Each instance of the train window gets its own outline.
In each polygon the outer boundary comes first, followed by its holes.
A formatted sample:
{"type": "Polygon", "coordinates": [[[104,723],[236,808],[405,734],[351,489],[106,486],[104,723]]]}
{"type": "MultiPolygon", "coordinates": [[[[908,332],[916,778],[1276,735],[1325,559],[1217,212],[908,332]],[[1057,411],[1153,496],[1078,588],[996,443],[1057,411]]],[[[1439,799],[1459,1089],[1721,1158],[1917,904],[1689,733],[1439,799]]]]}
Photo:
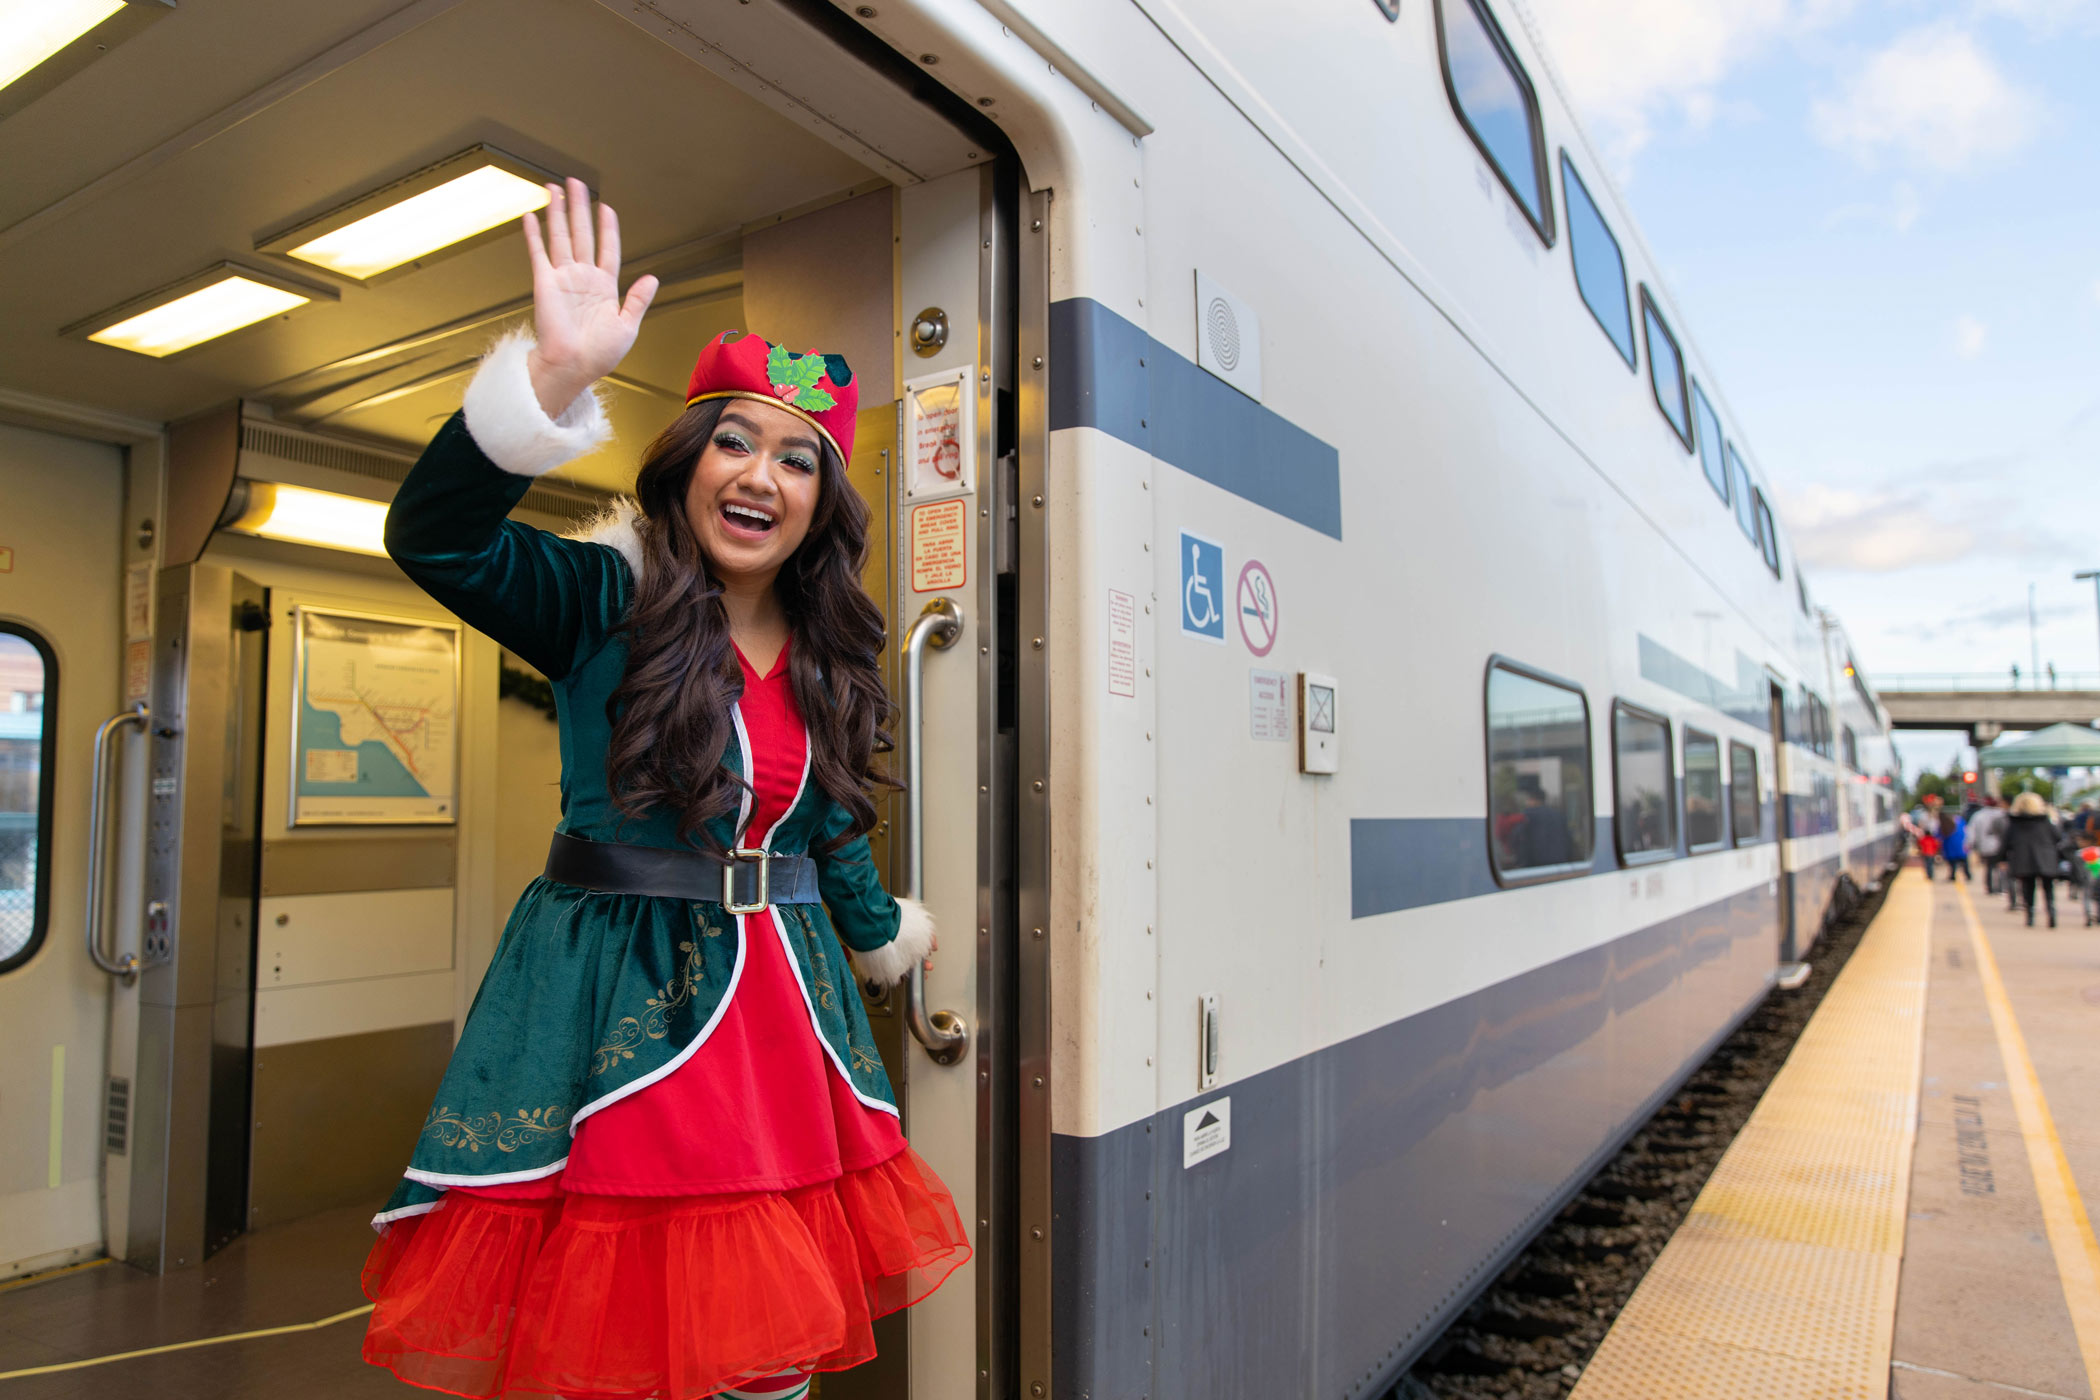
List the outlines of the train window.
{"type": "Polygon", "coordinates": [[[1615,803],[1615,834],[1622,862],[1674,854],[1676,842],[1674,765],[1668,720],[1620,701],[1613,707],[1613,748],[1615,803]]]}
{"type": "Polygon", "coordinates": [[[1400,8],[1400,0],[1373,0],[1373,2],[1389,22],[1398,20],[1400,8]]]}
{"type": "Polygon", "coordinates": [[[1723,844],[1725,830],[1719,741],[1717,737],[1687,728],[1684,741],[1685,807],[1684,823],[1688,847],[1694,851],[1714,848],[1723,844]]]}
{"type": "Polygon", "coordinates": [[[1731,818],[1734,845],[1740,846],[1757,842],[1761,833],[1761,803],[1758,782],[1757,758],[1754,748],[1732,740],[1729,745],[1730,772],[1729,776],[1731,818]]]}
{"type": "Polygon", "coordinates": [[[1735,515],[1739,526],[1747,538],[1756,544],[1758,537],[1750,484],[1746,468],[1730,442],[1725,445],[1725,453],[1733,486],[1735,515]]]}
{"type": "Polygon", "coordinates": [[[1859,771],[1858,747],[1856,732],[1850,725],[1841,726],[1839,737],[1840,743],[1840,756],[1846,769],[1855,773],[1859,771]]]}
{"type": "Polygon", "coordinates": [[[1795,573],[1800,610],[1804,616],[1812,616],[1812,611],[1808,594],[1806,590],[1805,577],[1799,570],[1797,558],[1797,565],[1795,573]]]}
{"type": "Polygon", "coordinates": [[[1730,498],[1727,467],[1723,452],[1723,440],[1718,417],[1695,378],[1692,389],[1697,427],[1697,445],[1703,471],[1710,484],[1725,504],[1730,498]]]}
{"type": "Polygon", "coordinates": [[[1588,871],[1594,840],[1589,713],[1585,694],[1577,687],[1498,658],[1490,663],[1486,683],[1490,840],[1494,871],[1502,880],[1543,878],[1588,871]]]}
{"type": "Polygon", "coordinates": [[[1544,143],[1535,92],[1508,42],[1481,0],[1437,0],[1436,11],[1448,93],[1462,124],[1523,210],[1541,238],[1550,244],[1553,236],[1544,143]]]}
{"type": "Polygon", "coordinates": [[[1649,355],[1650,377],[1657,405],[1687,449],[1693,447],[1693,435],[1682,359],[1673,335],[1660,315],[1647,288],[1642,286],[1641,298],[1649,355]]]}
{"type": "Polygon", "coordinates": [[[26,963],[42,942],[48,920],[49,863],[44,849],[51,822],[56,675],[55,658],[42,638],[12,626],[0,625],[0,973],[26,963]]]}
{"type": "Polygon", "coordinates": [[[1561,152],[1561,165],[1570,245],[1575,278],[1585,304],[1631,369],[1637,362],[1627,280],[1621,248],[1565,151],[1561,152]]]}
{"type": "Polygon", "coordinates": [[[1758,546],[1765,562],[1776,578],[1782,573],[1774,520],[1768,504],[1761,490],[1755,490],[1753,494],[1758,546]]]}

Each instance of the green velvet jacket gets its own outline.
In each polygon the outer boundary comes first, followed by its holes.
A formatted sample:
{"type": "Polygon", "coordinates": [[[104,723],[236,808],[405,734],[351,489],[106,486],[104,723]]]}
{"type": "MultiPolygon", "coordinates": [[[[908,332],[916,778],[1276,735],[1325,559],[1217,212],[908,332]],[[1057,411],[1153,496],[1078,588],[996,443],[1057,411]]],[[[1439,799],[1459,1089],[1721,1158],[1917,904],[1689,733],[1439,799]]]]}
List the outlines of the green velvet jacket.
{"type": "MultiPolygon", "coordinates": [[[[698,1047],[726,1009],[744,963],[739,923],[716,902],[588,891],[539,877],[528,886],[510,917],[403,1177],[379,1223],[430,1208],[444,1187],[517,1181],[551,1173],[564,1163],[575,1126],[593,1111],[668,1074],[698,1047]]],[[[607,703],[624,676],[629,648],[618,630],[634,593],[629,560],[608,544],[558,537],[506,519],[533,480],[494,465],[457,414],[442,427],[397,493],[385,526],[389,554],[432,598],[545,673],[556,697],[561,761],[561,831],[594,840],[667,847],[681,845],[671,813],[624,819],[614,810],[605,766],[611,731],[607,703]]],[[[865,836],[817,858],[822,903],[773,906],[824,1049],[863,1102],[895,1112],[895,1103],[842,944],[860,952],[883,950],[899,935],[900,909],[879,883],[865,836]]],[[[848,828],[848,814],[811,781],[775,834],[772,850],[797,854],[848,828]]],[[[737,737],[722,760],[741,776],[750,768],[737,737]]],[[[739,845],[731,818],[710,826],[722,847],[739,845]]],[[[752,936],[777,936],[771,918],[750,918],[752,936]]]]}

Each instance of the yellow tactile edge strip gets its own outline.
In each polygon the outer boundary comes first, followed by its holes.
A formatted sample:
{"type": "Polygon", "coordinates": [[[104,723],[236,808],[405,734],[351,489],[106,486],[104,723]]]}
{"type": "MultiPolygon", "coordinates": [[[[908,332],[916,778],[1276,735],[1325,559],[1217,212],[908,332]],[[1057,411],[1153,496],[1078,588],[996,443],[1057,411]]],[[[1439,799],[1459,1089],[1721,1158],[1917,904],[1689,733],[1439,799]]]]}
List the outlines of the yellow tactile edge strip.
{"type": "Polygon", "coordinates": [[[1917,1114],[1933,900],[1929,885],[1913,876],[1900,879],[1750,1119],[1600,1346],[1574,1392],[1575,1400],[1777,1399],[1876,1400],[1886,1397],[1917,1114]]]}

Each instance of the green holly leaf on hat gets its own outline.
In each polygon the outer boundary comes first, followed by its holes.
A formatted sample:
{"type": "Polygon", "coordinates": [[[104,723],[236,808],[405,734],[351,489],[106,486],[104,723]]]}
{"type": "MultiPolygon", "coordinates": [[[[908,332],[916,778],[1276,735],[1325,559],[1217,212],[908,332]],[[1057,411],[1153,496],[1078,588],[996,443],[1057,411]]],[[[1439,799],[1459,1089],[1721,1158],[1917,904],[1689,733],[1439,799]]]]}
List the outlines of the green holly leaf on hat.
{"type": "Polygon", "coordinates": [[[826,369],[824,358],[817,354],[795,355],[775,344],[768,354],[767,369],[769,381],[776,395],[785,403],[810,411],[820,411],[835,406],[836,400],[817,386],[826,369]]]}

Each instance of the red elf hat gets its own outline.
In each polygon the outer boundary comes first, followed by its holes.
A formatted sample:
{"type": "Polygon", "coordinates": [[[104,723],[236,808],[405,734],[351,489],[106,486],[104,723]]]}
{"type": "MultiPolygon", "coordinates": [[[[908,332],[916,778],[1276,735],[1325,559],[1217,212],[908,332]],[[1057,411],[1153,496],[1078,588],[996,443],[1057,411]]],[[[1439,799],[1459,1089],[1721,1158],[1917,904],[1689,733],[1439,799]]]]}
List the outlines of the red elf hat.
{"type": "Polygon", "coordinates": [[[711,399],[749,398],[781,407],[815,427],[838,453],[842,464],[850,459],[859,391],[844,357],[811,351],[797,355],[754,334],[725,330],[700,351],[688,388],[686,407],[711,399]]]}

